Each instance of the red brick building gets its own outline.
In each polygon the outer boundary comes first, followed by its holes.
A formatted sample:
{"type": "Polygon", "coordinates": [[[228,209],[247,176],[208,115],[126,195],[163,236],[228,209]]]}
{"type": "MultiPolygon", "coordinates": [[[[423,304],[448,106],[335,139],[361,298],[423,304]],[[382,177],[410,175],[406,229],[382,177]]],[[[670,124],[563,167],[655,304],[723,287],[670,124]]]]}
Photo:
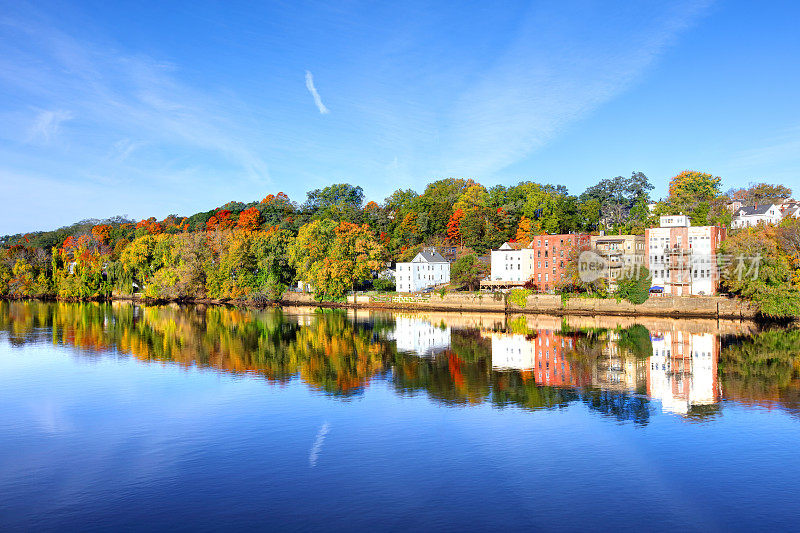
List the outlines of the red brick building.
{"type": "Polygon", "coordinates": [[[575,248],[588,248],[590,239],[588,234],[558,234],[556,235],[541,235],[533,236],[530,245],[534,252],[532,274],[531,280],[540,290],[547,291],[553,290],[564,278],[565,271],[571,250],[575,248]]]}

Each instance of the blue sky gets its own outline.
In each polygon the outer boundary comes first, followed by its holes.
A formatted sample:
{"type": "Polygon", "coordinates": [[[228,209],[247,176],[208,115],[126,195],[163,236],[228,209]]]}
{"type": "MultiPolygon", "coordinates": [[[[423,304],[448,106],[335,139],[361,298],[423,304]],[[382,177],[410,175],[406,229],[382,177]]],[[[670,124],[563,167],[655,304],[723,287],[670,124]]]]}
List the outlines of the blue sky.
{"type": "Polygon", "coordinates": [[[233,200],[252,201],[282,190],[300,202],[308,190],[343,181],[363,186],[367,197],[380,202],[398,187],[422,190],[427,182],[443,177],[471,177],[488,186],[527,179],[566,185],[576,194],[600,179],[643,170],[663,195],[669,178],[687,167],[723,176],[725,188],[763,179],[800,189],[800,33],[796,29],[800,5],[793,2],[506,2],[485,4],[457,2],[266,2],[259,6],[230,2],[0,2],[0,213],[0,234],[53,228],[84,218],[126,214],[134,218],[197,213],[233,200]]]}

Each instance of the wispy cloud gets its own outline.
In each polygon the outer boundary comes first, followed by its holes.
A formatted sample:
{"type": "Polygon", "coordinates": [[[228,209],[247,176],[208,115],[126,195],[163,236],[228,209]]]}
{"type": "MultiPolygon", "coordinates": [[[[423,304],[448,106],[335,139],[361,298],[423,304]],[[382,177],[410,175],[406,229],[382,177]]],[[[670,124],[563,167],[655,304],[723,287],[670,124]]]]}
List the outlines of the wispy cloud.
{"type": "Polygon", "coordinates": [[[496,62],[456,97],[444,135],[440,172],[473,175],[490,174],[520,160],[549,141],[571,124],[631,87],[657,58],[674,42],[677,35],[691,26],[706,10],[710,2],[675,2],[659,9],[631,4],[611,10],[603,3],[595,4],[584,13],[556,4],[535,5],[520,25],[519,36],[496,62]]]}
{"type": "Polygon", "coordinates": [[[63,110],[57,110],[53,111],[45,110],[38,113],[33,123],[29,129],[26,141],[31,142],[41,141],[46,144],[51,142],[57,135],[61,128],[62,123],[74,118],[74,114],[69,111],[63,110]]]}
{"type": "Polygon", "coordinates": [[[742,167],[764,167],[780,163],[792,163],[800,161],[800,127],[796,127],[785,131],[771,139],[767,140],[762,146],[745,150],[734,156],[731,162],[733,166],[742,167]]]}
{"type": "Polygon", "coordinates": [[[113,144],[111,152],[111,158],[118,162],[123,162],[135,151],[146,145],[146,142],[136,141],[132,141],[131,139],[125,138],[126,139],[121,139],[113,144]]]}
{"type": "Polygon", "coordinates": [[[309,465],[311,468],[315,467],[317,462],[320,451],[330,427],[328,422],[326,420],[320,428],[317,434],[309,455],[309,465]]]}
{"type": "Polygon", "coordinates": [[[309,92],[312,96],[320,114],[328,114],[329,110],[324,104],[316,88],[315,87],[312,73],[306,69],[305,74],[305,81],[306,87],[309,92]]]}
{"type": "Polygon", "coordinates": [[[18,44],[0,60],[0,83],[35,101],[47,102],[47,111],[40,112],[29,132],[29,138],[47,142],[56,136],[64,121],[69,120],[83,155],[101,160],[111,149],[126,157],[143,143],[170,149],[172,163],[178,162],[181,154],[198,159],[199,152],[237,166],[250,180],[263,183],[269,180],[268,168],[252,142],[260,137],[257,125],[248,118],[246,106],[231,97],[198,90],[178,79],[175,66],[147,56],[127,54],[114,49],[79,40],[41,21],[6,22],[2,36],[18,44]],[[121,149],[108,141],[109,137],[141,139],[121,149]],[[28,58],[34,53],[47,68],[30,69],[28,58]]]}

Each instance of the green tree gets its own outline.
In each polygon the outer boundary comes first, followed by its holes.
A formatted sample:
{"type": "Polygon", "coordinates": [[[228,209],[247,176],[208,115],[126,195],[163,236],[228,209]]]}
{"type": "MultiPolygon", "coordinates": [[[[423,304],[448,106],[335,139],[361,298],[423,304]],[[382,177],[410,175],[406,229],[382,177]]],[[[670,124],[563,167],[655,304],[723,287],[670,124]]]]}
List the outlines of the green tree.
{"type": "Polygon", "coordinates": [[[304,207],[311,213],[315,219],[329,219],[339,221],[347,221],[355,223],[361,221],[361,209],[364,198],[363,189],[359,186],[353,186],[349,184],[335,184],[324,188],[313,190],[307,193],[307,201],[304,207]]]}
{"type": "Polygon", "coordinates": [[[602,225],[613,231],[622,230],[636,224],[643,225],[642,217],[644,213],[640,210],[633,211],[636,205],[646,205],[649,201],[649,193],[654,187],[642,172],[633,172],[630,178],[621,176],[601,180],[598,184],[588,188],[580,197],[581,204],[587,204],[594,207],[594,203],[599,204],[600,215],[599,220],[602,225]]]}
{"type": "Polygon", "coordinates": [[[669,187],[669,195],[665,203],[673,214],[683,213],[689,216],[693,224],[701,226],[715,223],[723,210],[725,201],[721,199],[720,189],[721,185],[721,178],[710,175],[712,174],[686,170],[671,179],[669,187]]]}
{"type": "Polygon", "coordinates": [[[450,282],[452,286],[469,290],[477,290],[480,286],[480,281],[486,277],[489,273],[489,267],[484,262],[480,261],[477,255],[473,253],[465,253],[459,257],[451,267],[450,274],[450,282]]]}
{"type": "Polygon", "coordinates": [[[619,298],[623,298],[634,304],[640,304],[645,302],[649,297],[649,290],[651,286],[651,277],[648,269],[642,267],[639,269],[635,269],[615,281],[617,285],[616,294],[619,298]]]}

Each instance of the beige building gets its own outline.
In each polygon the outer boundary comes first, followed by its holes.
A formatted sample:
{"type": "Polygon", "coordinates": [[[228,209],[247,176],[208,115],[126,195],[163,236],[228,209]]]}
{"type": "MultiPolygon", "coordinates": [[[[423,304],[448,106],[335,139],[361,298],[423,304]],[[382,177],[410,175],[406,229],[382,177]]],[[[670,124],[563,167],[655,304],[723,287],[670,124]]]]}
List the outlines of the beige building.
{"type": "Polygon", "coordinates": [[[610,286],[614,285],[616,280],[625,272],[634,272],[646,264],[647,245],[644,235],[599,235],[590,237],[590,245],[592,250],[607,261],[607,272],[606,277],[610,286]]]}

